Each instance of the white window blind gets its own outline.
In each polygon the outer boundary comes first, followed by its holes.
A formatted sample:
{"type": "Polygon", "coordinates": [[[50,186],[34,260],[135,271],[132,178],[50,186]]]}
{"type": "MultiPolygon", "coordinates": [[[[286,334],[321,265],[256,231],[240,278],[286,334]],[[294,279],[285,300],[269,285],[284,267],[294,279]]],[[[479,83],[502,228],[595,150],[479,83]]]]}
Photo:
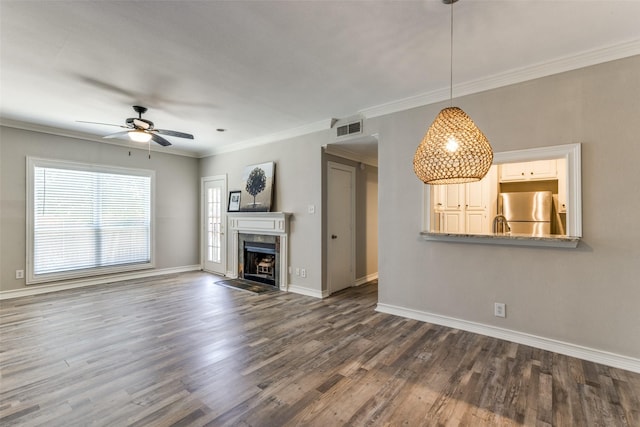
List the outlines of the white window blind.
{"type": "Polygon", "coordinates": [[[152,204],[153,172],[76,164],[44,160],[30,159],[31,182],[29,186],[31,193],[27,196],[31,202],[28,229],[31,233],[31,250],[28,258],[30,283],[114,272],[152,266],[152,204]]]}

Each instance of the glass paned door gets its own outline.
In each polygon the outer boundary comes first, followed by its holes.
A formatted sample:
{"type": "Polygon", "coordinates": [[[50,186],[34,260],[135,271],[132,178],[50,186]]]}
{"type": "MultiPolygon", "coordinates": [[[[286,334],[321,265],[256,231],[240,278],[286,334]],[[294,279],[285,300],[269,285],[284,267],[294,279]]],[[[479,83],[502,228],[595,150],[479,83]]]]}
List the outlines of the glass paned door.
{"type": "Polygon", "coordinates": [[[225,260],[226,248],[226,237],[224,233],[226,202],[225,196],[226,192],[226,179],[213,178],[204,180],[203,190],[204,230],[203,236],[204,248],[204,269],[222,275],[226,273],[226,264],[225,260]]]}

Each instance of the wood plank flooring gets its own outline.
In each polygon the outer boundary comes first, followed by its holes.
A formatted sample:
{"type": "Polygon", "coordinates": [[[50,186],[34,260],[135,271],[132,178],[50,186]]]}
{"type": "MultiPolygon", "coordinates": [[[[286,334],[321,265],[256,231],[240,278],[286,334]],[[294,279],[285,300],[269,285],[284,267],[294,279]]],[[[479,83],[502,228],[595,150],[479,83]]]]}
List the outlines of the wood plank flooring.
{"type": "Polygon", "coordinates": [[[640,426],[640,375],[480,335],[375,312],[377,285],[372,284],[350,289],[324,300],[276,291],[257,295],[213,284],[221,278],[200,272],[116,283],[9,300],[0,302],[0,425],[7,426],[496,426],[640,426]]]}

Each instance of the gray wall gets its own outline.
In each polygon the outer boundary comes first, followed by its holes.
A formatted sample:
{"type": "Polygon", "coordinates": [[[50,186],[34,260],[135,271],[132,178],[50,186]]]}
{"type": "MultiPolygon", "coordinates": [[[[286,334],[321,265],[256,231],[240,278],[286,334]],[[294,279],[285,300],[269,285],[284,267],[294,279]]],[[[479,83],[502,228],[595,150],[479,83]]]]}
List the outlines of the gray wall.
{"type": "Polygon", "coordinates": [[[497,152],[578,142],[582,142],[583,239],[576,249],[516,247],[423,241],[418,235],[421,227],[421,184],[413,173],[411,159],[428,126],[444,104],[432,105],[374,119],[380,135],[379,152],[379,247],[379,299],[382,303],[504,328],[633,357],[640,358],[640,215],[640,174],[637,169],[640,158],[640,55],[630,58],[535,80],[457,99],[454,104],[464,109],[484,132],[497,152]],[[493,317],[493,302],[507,303],[507,319],[493,317]]]}
{"type": "MultiPolygon", "coordinates": [[[[224,153],[201,159],[200,168],[200,176],[204,177],[227,174],[229,191],[241,189],[243,169],[248,165],[271,161],[276,162],[275,173],[274,203],[271,210],[293,213],[290,224],[289,250],[289,263],[294,268],[306,268],[307,278],[289,275],[289,284],[308,289],[316,295],[322,291],[321,246],[321,148],[330,136],[327,131],[234,152],[224,153]],[[315,206],[315,214],[308,214],[308,208],[311,204],[315,206]]],[[[231,271],[231,257],[227,256],[227,271],[231,271]]]]}
{"type": "MultiPolygon", "coordinates": [[[[243,150],[220,154],[201,159],[201,177],[227,174],[229,191],[241,189],[241,174],[246,166],[271,160],[276,163],[274,203],[272,211],[292,212],[289,259],[291,268],[304,268],[308,271],[306,278],[289,274],[289,283],[297,287],[307,289],[317,295],[326,290],[324,272],[322,220],[323,207],[326,203],[322,188],[326,165],[326,161],[322,148],[331,138],[330,130],[243,150]],[[308,205],[315,205],[315,214],[308,214],[308,205]]],[[[356,255],[356,278],[362,278],[377,272],[377,167],[366,166],[364,170],[357,168],[356,181],[357,206],[356,211],[357,242],[356,255]]],[[[329,156],[334,161],[355,166],[359,163],[337,157],[329,156]]],[[[227,260],[227,271],[231,270],[231,256],[227,260]]],[[[232,242],[227,241],[229,248],[232,242]]]]}
{"type": "Polygon", "coordinates": [[[25,269],[26,247],[26,157],[30,156],[107,165],[156,170],[156,269],[200,265],[200,259],[198,250],[199,234],[199,188],[198,159],[153,152],[150,160],[145,150],[135,150],[102,143],[80,140],[0,126],[0,226],[1,234],[0,253],[0,291],[25,288],[25,279],[15,280],[15,269],[25,269]]]}

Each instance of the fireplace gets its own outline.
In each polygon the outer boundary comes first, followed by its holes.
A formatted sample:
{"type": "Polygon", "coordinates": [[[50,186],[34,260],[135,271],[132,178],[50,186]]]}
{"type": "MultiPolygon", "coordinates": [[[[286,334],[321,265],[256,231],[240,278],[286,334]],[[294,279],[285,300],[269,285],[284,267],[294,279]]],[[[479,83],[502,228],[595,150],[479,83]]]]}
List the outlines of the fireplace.
{"type": "Polygon", "coordinates": [[[242,252],[239,256],[239,277],[249,280],[279,287],[279,252],[280,240],[278,236],[247,234],[240,234],[239,239],[241,244],[242,252]]]}
{"type": "Polygon", "coordinates": [[[232,246],[229,252],[231,256],[231,269],[226,275],[231,278],[242,278],[271,285],[285,291],[288,289],[288,238],[290,213],[276,212],[240,212],[236,213],[228,213],[228,223],[232,236],[231,240],[232,246]]]}

